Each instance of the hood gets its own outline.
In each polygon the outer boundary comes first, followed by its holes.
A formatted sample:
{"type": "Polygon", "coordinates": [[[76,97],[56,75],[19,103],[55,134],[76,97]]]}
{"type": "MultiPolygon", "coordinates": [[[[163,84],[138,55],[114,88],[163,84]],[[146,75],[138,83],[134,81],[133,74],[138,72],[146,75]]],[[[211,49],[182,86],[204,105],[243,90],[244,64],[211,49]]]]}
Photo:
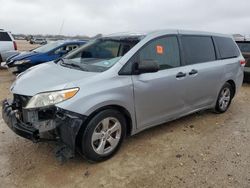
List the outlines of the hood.
{"type": "Polygon", "coordinates": [[[10,64],[14,62],[14,61],[18,61],[29,58],[31,57],[40,55],[42,53],[38,53],[33,51],[29,51],[27,52],[22,52],[19,54],[9,59],[10,60],[6,63],[9,64],[10,64]]]}
{"type": "Polygon", "coordinates": [[[87,72],[86,72],[62,66],[53,62],[49,62],[39,65],[35,66],[27,70],[19,75],[16,80],[11,87],[11,92],[17,94],[29,96],[33,96],[38,93],[43,92],[49,91],[60,90],[68,88],[77,87],[77,86],[73,83],[82,79],[85,80],[89,79],[98,74],[99,73],[87,72]]]}

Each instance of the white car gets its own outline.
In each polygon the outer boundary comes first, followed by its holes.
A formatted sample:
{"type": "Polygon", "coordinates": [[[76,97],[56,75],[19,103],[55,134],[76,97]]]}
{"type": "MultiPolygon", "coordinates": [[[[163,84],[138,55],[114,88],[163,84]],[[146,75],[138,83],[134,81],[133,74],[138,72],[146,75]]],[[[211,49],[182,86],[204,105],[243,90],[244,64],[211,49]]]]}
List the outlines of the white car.
{"type": "Polygon", "coordinates": [[[5,54],[9,54],[5,52],[16,50],[17,50],[17,46],[15,41],[13,37],[10,32],[5,31],[1,29],[0,30],[0,64],[5,58],[6,60],[5,54]]]}
{"type": "Polygon", "coordinates": [[[35,38],[30,40],[30,44],[38,44],[42,45],[47,44],[47,43],[46,39],[40,38],[35,38]]]}

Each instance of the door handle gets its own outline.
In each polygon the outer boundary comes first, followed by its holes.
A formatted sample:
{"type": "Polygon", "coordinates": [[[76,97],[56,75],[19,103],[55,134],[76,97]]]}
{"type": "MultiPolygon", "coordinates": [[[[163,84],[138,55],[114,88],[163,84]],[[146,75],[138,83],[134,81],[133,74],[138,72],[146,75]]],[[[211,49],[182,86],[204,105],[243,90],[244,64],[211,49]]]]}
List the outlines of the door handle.
{"type": "Polygon", "coordinates": [[[189,73],[189,75],[194,75],[198,73],[198,71],[194,69],[192,69],[189,73]]]}
{"type": "Polygon", "coordinates": [[[186,77],[186,73],[180,72],[178,74],[177,72],[176,78],[179,78],[186,77]]]}

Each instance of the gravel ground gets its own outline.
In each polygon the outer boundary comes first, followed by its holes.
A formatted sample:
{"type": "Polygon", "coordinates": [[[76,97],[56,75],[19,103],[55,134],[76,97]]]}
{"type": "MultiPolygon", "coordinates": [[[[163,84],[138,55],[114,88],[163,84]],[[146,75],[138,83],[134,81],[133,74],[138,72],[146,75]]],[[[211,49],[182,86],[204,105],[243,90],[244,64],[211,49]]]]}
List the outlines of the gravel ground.
{"type": "MultiPolygon", "coordinates": [[[[7,127],[0,116],[0,187],[129,187],[230,187],[250,187],[250,119],[249,115],[250,107],[250,85],[244,84],[239,93],[234,100],[229,110],[225,114],[219,115],[207,111],[188,116],[176,121],[155,127],[132,137],[126,139],[119,152],[111,160],[96,164],[90,164],[79,156],[61,165],[56,159],[53,152],[54,145],[45,143],[35,144],[16,135],[7,127]]],[[[15,77],[5,70],[0,70],[0,101],[9,95],[8,89],[15,77]]]]}
{"type": "Polygon", "coordinates": [[[21,51],[28,51],[32,49],[34,49],[42,45],[36,44],[31,44],[25,40],[18,40],[16,41],[17,43],[17,49],[21,51]]]}

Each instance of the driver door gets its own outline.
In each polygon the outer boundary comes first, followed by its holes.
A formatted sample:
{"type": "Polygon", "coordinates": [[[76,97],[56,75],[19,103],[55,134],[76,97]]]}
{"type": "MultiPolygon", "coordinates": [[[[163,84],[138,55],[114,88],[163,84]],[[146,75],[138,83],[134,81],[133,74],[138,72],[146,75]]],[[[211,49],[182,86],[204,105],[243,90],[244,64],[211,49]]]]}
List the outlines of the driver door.
{"type": "Polygon", "coordinates": [[[133,75],[132,77],[134,88],[134,95],[135,107],[137,122],[137,128],[142,129],[165,122],[171,119],[176,118],[189,111],[190,107],[185,105],[185,99],[186,95],[185,91],[186,85],[186,75],[181,73],[185,72],[181,64],[179,46],[177,36],[173,36],[171,35],[155,39],[147,44],[138,52],[137,57],[137,61],[141,62],[145,60],[153,60],[159,63],[160,71],[153,73],[146,73],[138,75],[133,75]]]}

